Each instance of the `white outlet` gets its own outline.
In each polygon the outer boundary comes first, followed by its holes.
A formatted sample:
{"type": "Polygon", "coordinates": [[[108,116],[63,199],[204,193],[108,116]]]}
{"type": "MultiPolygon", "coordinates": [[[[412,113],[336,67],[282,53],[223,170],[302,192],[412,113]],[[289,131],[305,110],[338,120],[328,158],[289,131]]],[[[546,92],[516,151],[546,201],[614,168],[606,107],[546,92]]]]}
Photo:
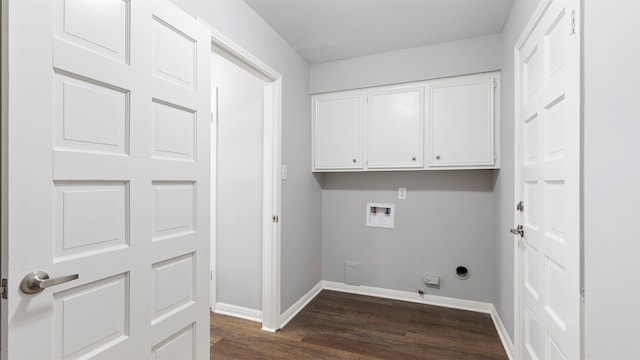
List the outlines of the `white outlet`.
{"type": "Polygon", "coordinates": [[[399,189],[398,187],[398,199],[406,199],[407,191],[408,190],[404,187],[400,187],[399,189]]]}
{"type": "Polygon", "coordinates": [[[427,285],[431,285],[435,286],[439,285],[439,278],[438,276],[426,275],[425,277],[424,275],[423,282],[427,285]]]}

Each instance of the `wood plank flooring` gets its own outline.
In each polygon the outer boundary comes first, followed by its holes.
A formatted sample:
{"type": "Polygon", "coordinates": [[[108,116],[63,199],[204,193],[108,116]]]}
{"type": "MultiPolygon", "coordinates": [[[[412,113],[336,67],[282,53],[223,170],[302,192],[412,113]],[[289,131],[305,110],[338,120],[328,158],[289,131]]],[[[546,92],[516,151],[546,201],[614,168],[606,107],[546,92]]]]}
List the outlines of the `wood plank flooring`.
{"type": "Polygon", "coordinates": [[[211,359],[219,360],[232,359],[460,359],[468,360],[508,359],[491,319],[490,315],[472,312],[324,290],[311,302],[288,324],[275,334],[261,331],[259,323],[213,314],[211,318],[211,359]]]}

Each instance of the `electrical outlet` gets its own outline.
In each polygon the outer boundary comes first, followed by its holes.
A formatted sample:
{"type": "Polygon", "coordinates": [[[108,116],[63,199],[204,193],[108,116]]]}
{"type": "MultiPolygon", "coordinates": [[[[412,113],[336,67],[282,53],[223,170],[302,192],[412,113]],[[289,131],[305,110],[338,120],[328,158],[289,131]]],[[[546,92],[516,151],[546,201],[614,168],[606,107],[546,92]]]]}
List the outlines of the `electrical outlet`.
{"type": "Polygon", "coordinates": [[[439,276],[427,275],[425,277],[424,275],[423,282],[427,285],[438,286],[439,284],[439,276]]]}
{"type": "Polygon", "coordinates": [[[398,199],[406,199],[407,191],[408,190],[404,187],[400,187],[399,189],[398,187],[398,199]]]}

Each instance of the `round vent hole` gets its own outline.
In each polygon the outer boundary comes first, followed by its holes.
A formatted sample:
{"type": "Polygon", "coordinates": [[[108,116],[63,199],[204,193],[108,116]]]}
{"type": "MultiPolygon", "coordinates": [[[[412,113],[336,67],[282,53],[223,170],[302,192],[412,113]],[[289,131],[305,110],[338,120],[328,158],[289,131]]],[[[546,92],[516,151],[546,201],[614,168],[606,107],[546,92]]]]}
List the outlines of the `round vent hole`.
{"type": "Polygon", "coordinates": [[[457,267],[456,268],[456,277],[462,280],[469,278],[470,274],[470,273],[467,267],[463,266],[459,266],[457,267]]]}

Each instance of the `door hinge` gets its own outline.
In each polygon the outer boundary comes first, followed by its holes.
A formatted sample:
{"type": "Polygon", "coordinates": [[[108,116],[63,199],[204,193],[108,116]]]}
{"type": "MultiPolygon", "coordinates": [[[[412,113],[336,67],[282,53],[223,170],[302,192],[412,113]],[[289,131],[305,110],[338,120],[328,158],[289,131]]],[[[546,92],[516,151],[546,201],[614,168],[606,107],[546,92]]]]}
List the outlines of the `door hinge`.
{"type": "Polygon", "coordinates": [[[497,87],[497,82],[496,78],[493,78],[493,89],[496,89],[497,87]]]}
{"type": "Polygon", "coordinates": [[[519,201],[517,205],[516,206],[516,210],[522,212],[524,211],[524,205],[523,201],[519,201]]]}
{"type": "Polygon", "coordinates": [[[7,279],[2,279],[0,283],[0,295],[2,298],[3,299],[7,299],[8,295],[8,288],[7,283],[8,283],[7,279]]]}
{"type": "Polygon", "coordinates": [[[575,14],[575,10],[572,10],[570,14],[570,18],[569,27],[570,25],[569,35],[575,35],[576,33],[576,23],[575,14]]]}
{"type": "Polygon", "coordinates": [[[279,217],[277,215],[273,215],[272,218],[273,223],[278,223],[279,221],[279,217]]]}

